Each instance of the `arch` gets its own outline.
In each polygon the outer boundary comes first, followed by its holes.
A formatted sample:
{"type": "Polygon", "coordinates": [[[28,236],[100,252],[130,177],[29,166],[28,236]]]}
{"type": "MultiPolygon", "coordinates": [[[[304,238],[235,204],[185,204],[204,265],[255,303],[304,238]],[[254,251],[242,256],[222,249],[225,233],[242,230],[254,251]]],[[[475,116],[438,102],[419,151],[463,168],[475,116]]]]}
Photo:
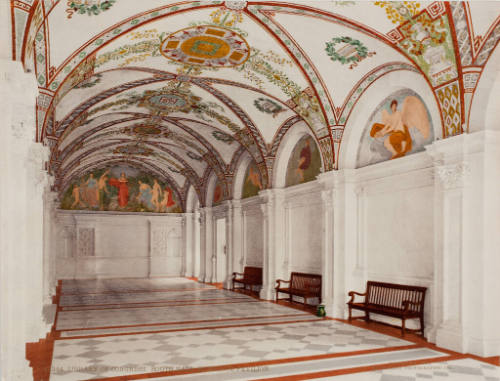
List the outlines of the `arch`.
{"type": "MultiPolygon", "coordinates": [[[[311,137],[316,143],[319,151],[320,150],[320,146],[308,125],[302,120],[295,124],[288,130],[283,138],[278,149],[273,169],[273,177],[272,182],[273,188],[281,188],[285,187],[286,175],[289,159],[294,148],[301,138],[307,135],[311,137]]],[[[320,153],[321,165],[322,170],[324,170],[323,156],[320,153]]]]}
{"type": "Polygon", "coordinates": [[[191,213],[195,211],[197,206],[199,203],[197,192],[194,187],[190,185],[187,193],[186,200],[186,205],[185,210],[187,213],[191,213]]]}
{"type": "Polygon", "coordinates": [[[246,150],[240,157],[236,166],[236,169],[234,177],[233,186],[233,199],[242,199],[242,192],[243,184],[245,180],[245,176],[246,170],[248,166],[252,161],[252,157],[251,157],[246,150]]]}
{"type": "Polygon", "coordinates": [[[487,129],[492,130],[496,130],[500,129],[499,121],[500,119],[500,110],[498,107],[498,95],[500,95],[500,77],[499,73],[500,61],[500,51],[498,44],[483,70],[473,96],[471,107],[469,113],[468,132],[474,132],[487,129]]]}
{"type": "Polygon", "coordinates": [[[218,179],[215,173],[212,171],[206,186],[206,193],[205,206],[210,207],[213,205],[213,200],[215,188],[218,179]]]}
{"type": "Polygon", "coordinates": [[[342,138],[338,158],[338,169],[352,169],[356,168],[358,150],[362,135],[369,117],[382,101],[398,90],[408,89],[412,90],[425,100],[425,104],[430,114],[432,127],[433,125],[435,140],[442,139],[442,128],[441,117],[438,105],[434,95],[428,84],[421,74],[409,71],[394,71],[380,78],[367,89],[360,98],[352,110],[350,117],[346,124],[342,138]]]}

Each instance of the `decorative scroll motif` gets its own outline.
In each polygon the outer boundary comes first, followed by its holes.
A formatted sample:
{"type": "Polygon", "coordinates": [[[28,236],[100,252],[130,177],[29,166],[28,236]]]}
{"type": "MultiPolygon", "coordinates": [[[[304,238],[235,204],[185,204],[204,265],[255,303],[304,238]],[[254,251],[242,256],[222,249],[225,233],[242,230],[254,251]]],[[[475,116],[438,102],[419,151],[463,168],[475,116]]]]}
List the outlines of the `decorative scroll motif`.
{"type": "Polygon", "coordinates": [[[457,135],[462,133],[461,122],[461,106],[459,85],[458,81],[455,81],[436,90],[436,94],[441,107],[441,111],[444,122],[444,133],[445,137],[457,135]]]}
{"type": "Polygon", "coordinates": [[[78,230],[77,253],[79,257],[90,257],[95,255],[95,243],[94,232],[95,234],[94,228],[79,228],[78,230]]]}
{"type": "Polygon", "coordinates": [[[442,187],[447,190],[459,188],[463,186],[466,178],[470,175],[470,167],[468,163],[464,162],[462,163],[442,166],[436,167],[435,171],[442,187]]]}

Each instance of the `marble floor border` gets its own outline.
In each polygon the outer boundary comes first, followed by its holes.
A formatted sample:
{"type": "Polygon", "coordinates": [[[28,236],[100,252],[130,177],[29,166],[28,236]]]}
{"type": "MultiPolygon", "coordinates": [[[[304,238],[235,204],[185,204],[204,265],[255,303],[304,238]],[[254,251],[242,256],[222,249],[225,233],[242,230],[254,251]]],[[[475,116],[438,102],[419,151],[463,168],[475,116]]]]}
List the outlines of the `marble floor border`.
{"type": "MultiPolygon", "coordinates": [[[[316,321],[321,319],[307,316],[301,319],[294,315],[294,320],[287,320],[282,317],[279,321],[271,322],[255,321],[252,323],[248,323],[236,324],[232,321],[227,324],[222,324],[218,321],[213,321],[205,322],[208,324],[201,324],[197,327],[191,327],[163,329],[162,328],[155,330],[148,329],[139,331],[129,332],[98,333],[84,334],[80,331],[76,335],[66,332],[61,332],[57,338],[57,340],[66,340],[88,338],[95,338],[113,336],[131,335],[153,333],[176,332],[211,329],[230,328],[247,327],[269,325],[274,325],[294,323],[299,323],[316,321]]],[[[143,326],[134,328],[144,328],[143,326]]]]}
{"type": "Polygon", "coordinates": [[[96,306],[89,305],[91,306],[84,305],[77,307],[60,307],[60,311],[66,312],[71,311],[84,311],[118,309],[148,308],[160,307],[177,306],[204,305],[210,304],[211,305],[217,304],[246,303],[252,303],[259,302],[258,300],[254,300],[242,298],[236,298],[232,299],[228,298],[219,298],[219,299],[192,301],[194,302],[188,303],[184,301],[176,302],[172,301],[168,302],[159,302],[139,303],[135,303],[131,305],[127,303],[123,304],[119,304],[115,307],[104,306],[101,308],[91,308],[96,306]]]}
{"type": "Polygon", "coordinates": [[[112,291],[92,292],[78,293],[69,293],[61,292],[61,296],[78,295],[85,295],[108,294],[114,294],[121,293],[119,294],[142,293],[165,292],[195,291],[201,291],[217,289],[215,286],[209,286],[211,287],[197,288],[173,289],[162,289],[148,290],[140,289],[136,290],[112,291]]]}
{"type": "MultiPolygon", "coordinates": [[[[437,351],[425,348],[417,348],[405,350],[373,353],[361,355],[337,357],[272,365],[258,365],[245,368],[232,369],[203,373],[203,381],[228,381],[265,379],[266,380],[278,377],[285,379],[292,379],[297,376],[302,376],[307,374],[328,371],[335,369],[353,370],[362,366],[373,366],[375,365],[401,363],[404,361],[430,360],[439,358],[446,362],[449,356],[437,351]]],[[[185,375],[149,378],[152,381],[168,381],[173,380],[192,381],[199,380],[201,374],[187,374],[185,375]]]]}
{"type": "MultiPolygon", "coordinates": [[[[417,345],[413,344],[411,345],[370,349],[337,353],[331,353],[308,356],[302,356],[269,360],[252,362],[227,364],[223,365],[206,366],[192,369],[186,369],[172,370],[157,372],[106,377],[91,379],[93,381],[127,381],[148,379],[152,379],[160,377],[166,377],[187,375],[202,374],[204,377],[207,372],[225,371],[233,369],[242,369],[275,365],[282,364],[290,364],[310,361],[350,357],[355,357],[370,354],[396,352],[407,350],[420,349],[425,349],[417,345]]],[[[449,360],[454,357],[443,353],[443,356],[438,358],[440,362],[449,360]]],[[[432,361],[432,359],[427,360],[414,360],[415,362],[422,361],[432,361]]],[[[385,364],[399,366],[400,363],[385,364]]],[[[349,368],[349,370],[358,368],[349,368]]],[[[282,380],[288,380],[286,377],[282,380]]],[[[91,381],[89,379],[83,381],[91,381]]]]}
{"type": "MultiPolygon", "coordinates": [[[[80,331],[104,329],[117,328],[142,327],[147,326],[170,325],[178,324],[181,323],[177,321],[175,322],[166,322],[156,323],[140,324],[112,326],[91,327],[85,328],[79,328],[57,329],[53,330],[56,332],[80,331]]],[[[272,318],[291,317],[312,316],[308,312],[303,314],[294,314],[272,315],[268,316],[246,317],[219,319],[198,320],[181,322],[184,323],[201,323],[217,321],[217,322],[236,321],[244,320],[249,319],[253,319],[257,320],[263,318],[272,318]]]]}

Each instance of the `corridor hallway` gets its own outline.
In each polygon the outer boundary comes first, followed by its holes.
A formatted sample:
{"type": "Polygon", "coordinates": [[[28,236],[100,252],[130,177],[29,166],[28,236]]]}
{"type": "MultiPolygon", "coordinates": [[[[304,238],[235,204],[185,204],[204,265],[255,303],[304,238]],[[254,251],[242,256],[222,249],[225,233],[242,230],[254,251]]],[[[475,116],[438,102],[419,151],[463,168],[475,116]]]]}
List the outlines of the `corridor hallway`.
{"type": "Polygon", "coordinates": [[[52,357],[49,361],[51,381],[97,380],[278,380],[329,379],[335,376],[334,380],[451,380],[455,381],[500,380],[499,368],[483,361],[437,348],[411,335],[401,339],[395,331],[385,330],[386,334],[334,319],[321,319],[302,309],[260,300],[249,296],[182,278],[153,279],[65,280],[59,283],[56,299],[58,306],[52,336],[54,340],[52,357]]]}

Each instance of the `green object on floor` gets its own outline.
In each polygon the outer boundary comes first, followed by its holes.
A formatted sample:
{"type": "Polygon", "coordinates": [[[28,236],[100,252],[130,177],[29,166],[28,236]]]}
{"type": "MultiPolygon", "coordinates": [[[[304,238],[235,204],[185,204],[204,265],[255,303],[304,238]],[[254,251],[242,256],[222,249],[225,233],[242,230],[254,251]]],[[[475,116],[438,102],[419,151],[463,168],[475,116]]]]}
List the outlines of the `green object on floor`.
{"type": "Polygon", "coordinates": [[[322,317],[326,316],[325,306],[323,304],[319,304],[317,307],[317,311],[316,313],[318,317],[322,317]]]}

